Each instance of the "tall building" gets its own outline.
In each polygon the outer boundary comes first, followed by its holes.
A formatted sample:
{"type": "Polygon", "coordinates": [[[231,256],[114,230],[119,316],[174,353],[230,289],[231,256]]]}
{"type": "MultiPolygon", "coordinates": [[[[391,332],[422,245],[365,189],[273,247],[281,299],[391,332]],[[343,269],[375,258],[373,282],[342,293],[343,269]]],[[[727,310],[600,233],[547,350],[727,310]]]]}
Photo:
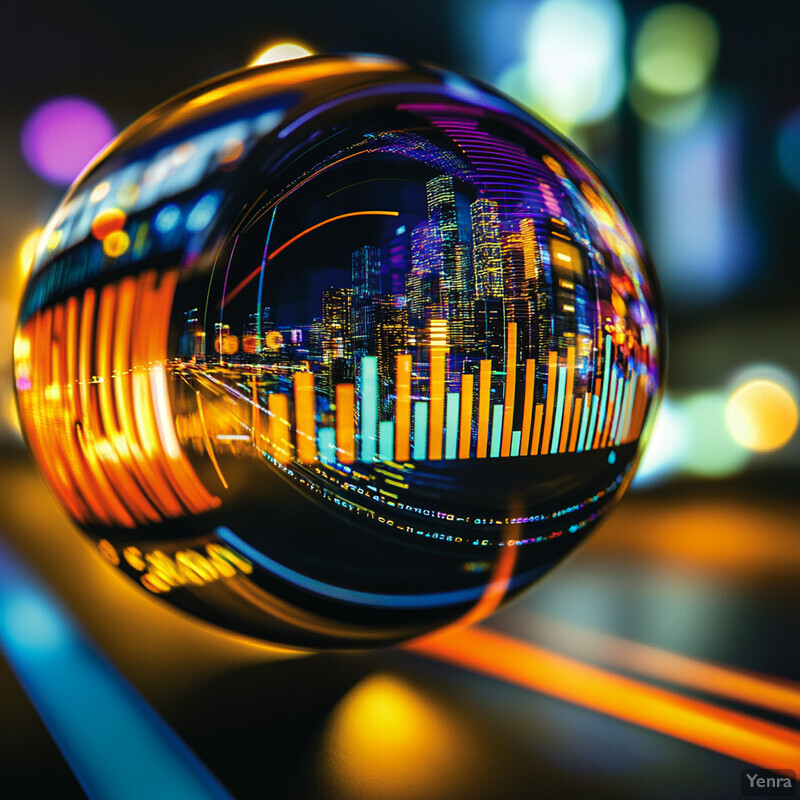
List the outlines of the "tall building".
{"type": "Polygon", "coordinates": [[[382,386],[391,386],[395,384],[396,370],[396,359],[399,354],[406,352],[408,343],[408,318],[406,310],[398,306],[394,295],[383,295],[376,309],[376,328],[375,335],[377,347],[378,367],[379,378],[382,386]]]}
{"type": "Polygon", "coordinates": [[[491,298],[503,298],[502,248],[500,225],[497,204],[491,200],[480,197],[471,204],[473,253],[476,295],[476,301],[491,298]]]}
{"type": "Polygon", "coordinates": [[[352,292],[351,315],[351,328],[353,352],[354,356],[372,355],[376,354],[376,344],[374,340],[375,308],[381,295],[381,262],[379,248],[372,246],[363,246],[352,253],[351,262],[352,292]]]}
{"type": "Polygon", "coordinates": [[[352,290],[345,288],[329,288],[324,291],[322,296],[323,312],[323,338],[322,355],[324,363],[330,363],[337,358],[351,359],[353,354],[352,341],[352,301],[352,290]]]}
{"type": "Polygon", "coordinates": [[[442,301],[441,282],[443,254],[441,233],[438,227],[429,221],[424,221],[415,227],[411,234],[411,269],[406,278],[406,293],[409,324],[416,329],[424,329],[430,319],[442,319],[446,313],[442,301]]]}
{"type": "Polygon", "coordinates": [[[475,339],[471,315],[472,285],[472,230],[469,204],[464,196],[456,191],[453,177],[449,175],[439,175],[426,183],[426,191],[429,221],[438,231],[441,241],[441,274],[440,283],[443,318],[448,319],[451,347],[462,352],[470,350],[475,339]]]}
{"type": "Polygon", "coordinates": [[[518,360],[522,357],[528,357],[530,352],[530,308],[528,298],[528,287],[525,275],[524,243],[522,233],[510,232],[502,236],[502,252],[504,299],[504,307],[506,323],[515,322],[517,326],[518,360]]]}

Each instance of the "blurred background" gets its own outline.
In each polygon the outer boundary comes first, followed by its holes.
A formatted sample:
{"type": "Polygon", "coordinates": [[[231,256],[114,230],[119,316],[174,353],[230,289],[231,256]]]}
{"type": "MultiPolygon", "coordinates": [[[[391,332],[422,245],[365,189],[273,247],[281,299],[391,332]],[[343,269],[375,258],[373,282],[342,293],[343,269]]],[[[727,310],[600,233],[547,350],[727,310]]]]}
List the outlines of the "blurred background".
{"type": "MultiPolygon", "coordinates": [[[[797,636],[800,605],[800,436],[797,431],[800,390],[800,271],[796,244],[800,191],[800,57],[795,41],[800,11],[793,0],[757,4],[716,0],[685,4],[621,0],[452,0],[379,3],[354,0],[169,4],[152,1],[62,4],[33,1],[7,4],[0,12],[0,64],[0,448],[0,576],[26,574],[23,594],[41,590],[50,605],[16,606],[12,588],[0,592],[0,644],[15,673],[0,662],[0,719],[16,721],[0,732],[0,795],[11,797],[82,797],[67,727],[54,725],[24,678],[14,648],[46,658],[49,624],[63,628],[62,612],[95,642],[115,680],[130,683],[236,797],[462,798],[596,795],[600,797],[736,797],[743,765],[800,768],[800,655],[797,636]],[[102,144],[149,109],[190,85],[256,61],[290,57],[305,52],[377,52],[443,65],[491,83],[577,142],[615,190],[649,245],[662,282],[669,323],[668,386],[649,448],[628,497],[593,541],[533,592],[482,627],[511,662],[529,664],[520,676],[473,654],[487,643],[467,636],[448,647],[285,660],[251,642],[235,641],[159,607],[110,571],[59,514],[24,453],[17,426],[11,374],[12,335],[16,309],[39,232],[72,179],[102,144]]],[[[144,735],[124,743],[132,773],[144,735]]],[[[132,781],[117,774],[111,798],[132,781]]],[[[78,699],[68,717],[87,712],[78,699]]]]}

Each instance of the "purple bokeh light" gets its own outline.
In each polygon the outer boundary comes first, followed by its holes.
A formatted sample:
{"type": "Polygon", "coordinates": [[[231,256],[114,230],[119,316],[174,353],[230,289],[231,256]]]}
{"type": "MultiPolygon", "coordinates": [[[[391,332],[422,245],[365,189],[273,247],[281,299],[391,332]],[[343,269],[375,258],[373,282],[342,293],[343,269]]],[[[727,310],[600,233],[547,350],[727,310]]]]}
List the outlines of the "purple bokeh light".
{"type": "Polygon", "coordinates": [[[102,109],[90,101],[83,98],[66,96],[53,99],[42,104],[28,117],[22,128],[20,139],[22,153],[30,168],[47,181],[59,185],[66,185],[72,182],[91,159],[115,134],[113,123],[102,109]]]}

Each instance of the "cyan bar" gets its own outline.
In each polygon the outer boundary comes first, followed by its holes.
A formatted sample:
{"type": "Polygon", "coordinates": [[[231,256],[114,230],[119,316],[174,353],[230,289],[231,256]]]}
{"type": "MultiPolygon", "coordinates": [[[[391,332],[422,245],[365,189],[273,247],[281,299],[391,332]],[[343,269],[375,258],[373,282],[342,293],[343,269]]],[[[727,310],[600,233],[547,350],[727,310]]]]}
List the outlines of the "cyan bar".
{"type": "Polygon", "coordinates": [[[424,401],[416,401],[414,404],[414,425],[413,460],[425,461],[427,457],[428,402],[424,401]]]}
{"type": "Polygon", "coordinates": [[[322,462],[328,464],[336,463],[336,452],[335,429],[326,427],[318,429],[318,447],[319,457],[322,462]]]}
{"type": "Polygon", "coordinates": [[[595,395],[592,402],[592,412],[587,433],[587,438],[585,448],[587,450],[593,449],[597,422],[597,418],[600,405],[600,401],[599,396],[595,395]]]}
{"type": "Polygon", "coordinates": [[[550,449],[551,454],[557,453],[559,448],[561,429],[563,422],[567,373],[567,367],[559,367],[558,372],[558,384],[556,410],[552,435],[552,443],[550,449]]]}
{"type": "MultiPolygon", "coordinates": [[[[603,374],[600,403],[599,406],[599,417],[597,430],[602,431],[605,423],[610,382],[613,378],[612,376],[611,351],[612,345],[611,336],[607,335],[605,341],[605,354],[603,366],[603,374]]],[[[595,429],[592,425],[591,429],[594,435],[595,429]]]]}
{"type": "Polygon", "coordinates": [[[494,404],[493,408],[490,453],[490,457],[499,457],[501,449],[502,428],[503,416],[503,404],[494,404]]]}
{"type": "Polygon", "coordinates": [[[381,461],[392,461],[394,458],[394,421],[382,421],[379,425],[379,455],[381,461]]]}
{"type": "Polygon", "coordinates": [[[580,430],[576,448],[576,452],[581,452],[584,450],[584,446],[589,419],[594,399],[591,394],[585,394],[580,430]]]}
{"type": "Polygon", "coordinates": [[[361,358],[361,387],[360,410],[360,422],[359,426],[361,450],[361,461],[368,463],[372,462],[376,456],[378,421],[378,371],[377,358],[373,356],[366,356],[361,358]]]}
{"type": "Polygon", "coordinates": [[[445,459],[453,459],[457,458],[457,449],[459,422],[460,394],[452,392],[447,394],[446,417],[445,442],[445,459]]]}
{"type": "Polygon", "coordinates": [[[511,439],[510,454],[512,456],[520,456],[520,451],[522,432],[520,431],[513,431],[511,439]]]}
{"type": "Polygon", "coordinates": [[[612,421],[611,429],[609,435],[609,445],[613,446],[615,439],[616,430],[619,420],[624,385],[623,384],[623,376],[619,373],[616,380],[616,388],[612,421]]]}

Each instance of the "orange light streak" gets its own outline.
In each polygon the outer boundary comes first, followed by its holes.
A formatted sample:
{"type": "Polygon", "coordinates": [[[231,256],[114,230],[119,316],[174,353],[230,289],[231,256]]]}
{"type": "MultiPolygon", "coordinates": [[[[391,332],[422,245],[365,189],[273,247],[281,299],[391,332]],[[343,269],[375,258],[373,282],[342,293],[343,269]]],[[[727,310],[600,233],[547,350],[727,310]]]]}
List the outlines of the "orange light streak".
{"type": "Polygon", "coordinates": [[[395,461],[404,462],[410,460],[411,400],[410,396],[411,388],[412,356],[408,354],[397,355],[396,395],[395,450],[395,461]]]}
{"type": "MultiPolygon", "coordinates": [[[[359,216],[399,216],[399,211],[391,211],[374,210],[370,211],[360,211],[341,214],[315,224],[295,235],[268,255],[267,262],[271,261],[284,250],[301,238],[319,228],[342,219],[359,216]]],[[[229,303],[254,279],[260,274],[263,266],[259,265],[221,299],[223,303],[229,303]]]]}
{"type": "Polygon", "coordinates": [[[354,420],[355,398],[354,384],[344,383],[337,384],[335,392],[336,414],[336,444],[339,461],[344,464],[349,464],[355,462],[355,424],[354,420]]]}
{"type": "Polygon", "coordinates": [[[517,323],[509,322],[507,327],[506,360],[505,391],[503,417],[503,423],[501,443],[501,457],[508,457],[510,453],[514,411],[516,380],[517,323]]]}
{"type": "Polygon", "coordinates": [[[298,457],[302,463],[310,464],[317,460],[317,453],[315,427],[315,408],[314,375],[310,372],[299,372],[294,375],[293,381],[296,430],[296,447],[298,457]]]}
{"type": "Polygon", "coordinates": [[[115,315],[116,287],[108,283],[101,291],[95,339],[95,369],[100,383],[96,384],[104,436],[109,446],[100,450],[99,454],[125,507],[139,523],[161,521],[161,516],[149,502],[131,476],[129,469],[131,460],[128,445],[121,435],[115,412],[111,366],[113,328],[115,315]],[[102,457],[106,451],[108,456],[102,457]]]}
{"type": "Polygon", "coordinates": [[[478,421],[477,458],[487,458],[489,423],[491,379],[491,360],[480,360],[479,383],[479,400],[478,421]]]}
{"type": "Polygon", "coordinates": [[[198,409],[198,413],[203,433],[203,437],[207,452],[216,472],[225,490],[229,488],[227,483],[217,461],[215,452],[207,430],[202,404],[200,392],[197,390],[196,395],[198,409]]]}
{"type": "Polygon", "coordinates": [[[83,295],[78,343],[78,380],[82,414],[79,441],[90,471],[94,477],[100,489],[102,504],[112,518],[115,524],[125,527],[135,527],[134,520],[115,490],[97,448],[97,441],[101,434],[101,428],[94,394],[91,382],[92,377],[91,358],[95,332],[95,310],[96,294],[93,289],[87,289],[83,295]]]}
{"type": "Polygon", "coordinates": [[[727,710],[708,702],[688,697],[557,654],[538,646],[482,628],[468,628],[429,637],[406,646],[413,652],[514,685],[560,699],[764,768],[797,768],[800,763],[800,734],[787,728],[740,712],[727,710]]]}
{"type": "Polygon", "coordinates": [[[541,447],[541,452],[545,454],[549,454],[551,444],[550,439],[552,430],[554,406],[556,396],[557,356],[556,352],[549,352],[546,405],[545,410],[544,429],[541,447]]]}
{"type": "Polygon", "coordinates": [[[533,420],[534,408],[535,371],[535,359],[526,359],[523,413],[520,453],[521,456],[527,456],[531,450],[530,440],[531,438],[531,428],[533,420]]]}
{"type": "Polygon", "coordinates": [[[186,508],[195,513],[201,513],[220,505],[220,500],[209,493],[192,468],[180,445],[175,427],[174,416],[169,399],[165,366],[167,345],[172,305],[178,278],[177,269],[162,274],[159,288],[153,293],[152,306],[152,318],[149,329],[139,325],[138,332],[150,331],[148,363],[152,365],[150,372],[150,394],[147,412],[154,417],[161,445],[157,453],[168,480],[186,508]]]}
{"type": "Polygon", "coordinates": [[[474,376],[471,374],[462,374],[461,379],[461,391],[460,414],[459,446],[458,455],[459,459],[468,459],[470,456],[472,433],[473,397],[474,376]]]}
{"type": "Polygon", "coordinates": [[[123,279],[118,286],[118,302],[114,327],[115,333],[113,362],[116,375],[114,387],[117,413],[121,429],[131,455],[130,466],[148,496],[164,516],[173,517],[182,514],[182,508],[177,498],[156,467],[143,451],[143,444],[139,436],[135,420],[136,414],[133,398],[133,385],[131,356],[134,349],[138,351],[138,343],[132,343],[132,327],[137,297],[137,280],[131,276],[123,279]]]}
{"type": "Polygon", "coordinates": [[[708,662],[592,629],[581,625],[565,623],[535,616],[533,620],[537,630],[543,630],[556,641],[565,641],[572,652],[576,646],[580,657],[665,682],[741,703],[800,718],[800,683],[708,662]]]}

